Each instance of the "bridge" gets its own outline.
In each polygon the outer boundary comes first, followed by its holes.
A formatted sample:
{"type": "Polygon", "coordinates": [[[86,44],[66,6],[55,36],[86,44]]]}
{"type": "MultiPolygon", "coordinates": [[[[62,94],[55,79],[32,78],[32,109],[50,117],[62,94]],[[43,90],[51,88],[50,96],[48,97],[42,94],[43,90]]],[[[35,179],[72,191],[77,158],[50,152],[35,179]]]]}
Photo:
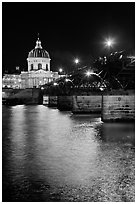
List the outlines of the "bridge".
{"type": "Polygon", "coordinates": [[[135,89],[135,58],[132,56],[125,56],[125,52],[121,52],[112,54],[107,58],[100,59],[94,62],[94,68],[86,66],[79,68],[66,76],[57,80],[54,82],[49,84],[42,87],[44,94],[49,96],[48,103],[49,106],[57,106],[61,110],[70,110],[74,113],[101,113],[102,121],[119,120],[134,121],[135,115],[135,97],[134,93],[135,89]]]}
{"type": "MultiPolygon", "coordinates": [[[[11,94],[7,96],[6,103],[11,104],[15,103],[15,104],[42,104],[42,96],[46,100],[46,104],[50,106],[56,106],[60,110],[68,110],[74,113],[100,113],[103,121],[120,120],[133,121],[135,117],[135,59],[132,55],[128,56],[123,52],[115,53],[111,54],[108,58],[105,57],[97,59],[93,64],[94,66],[90,67],[88,66],[80,67],[64,77],[62,77],[51,83],[41,86],[40,89],[32,89],[20,90],[16,91],[10,90],[11,94]]],[[[6,91],[9,93],[9,90],[6,91]]]]}
{"type": "Polygon", "coordinates": [[[95,60],[92,67],[88,67],[88,66],[81,67],[69,74],[65,77],[63,77],[47,85],[47,84],[42,86],[43,90],[45,90],[45,93],[54,94],[65,95],[75,93],[76,91],[80,92],[81,91],[94,91],[98,92],[101,91],[120,90],[118,89],[127,90],[134,90],[135,88],[135,57],[130,55],[129,57],[125,51],[121,51],[121,52],[110,53],[112,54],[107,58],[105,57],[95,60]]]}

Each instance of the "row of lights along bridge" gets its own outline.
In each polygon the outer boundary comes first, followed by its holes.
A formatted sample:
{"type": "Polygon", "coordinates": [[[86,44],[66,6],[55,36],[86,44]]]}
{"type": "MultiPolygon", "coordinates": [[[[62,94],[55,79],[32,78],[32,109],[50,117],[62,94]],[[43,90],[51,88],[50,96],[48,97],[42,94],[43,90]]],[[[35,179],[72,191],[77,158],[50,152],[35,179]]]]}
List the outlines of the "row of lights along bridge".
{"type": "MultiPolygon", "coordinates": [[[[113,39],[107,38],[109,39],[106,39],[104,43],[105,47],[107,47],[109,50],[113,45],[115,43],[113,39]]],[[[76,59],[75,57],[74,62],[76,64],[76,68],[77,66],[80,62],[80,61],[77,57],[76,59]]],[[[59,68],[58,72],[59,70],[59,74],[62,74],[64,72],[63,68],[59,68]]],[[[87,72],[87,76],[89,76],[91,74],[88,70],[87,72]]]]}

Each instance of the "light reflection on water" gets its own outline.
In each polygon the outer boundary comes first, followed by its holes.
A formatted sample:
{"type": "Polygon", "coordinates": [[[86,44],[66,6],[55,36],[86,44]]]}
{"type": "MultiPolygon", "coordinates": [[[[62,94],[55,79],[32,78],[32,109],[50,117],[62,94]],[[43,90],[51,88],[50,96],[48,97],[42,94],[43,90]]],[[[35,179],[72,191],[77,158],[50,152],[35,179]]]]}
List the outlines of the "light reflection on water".
{"type": "Polygon", "coordinates": [[[43,106],[19,106],[9,107],[3,106],[3,201],[134,201],[134,124],[128,124],[102,123],[99,115],[86,116],[74,115],[69,112],[60,112],[59,110],[50,108],[43,106]]]}

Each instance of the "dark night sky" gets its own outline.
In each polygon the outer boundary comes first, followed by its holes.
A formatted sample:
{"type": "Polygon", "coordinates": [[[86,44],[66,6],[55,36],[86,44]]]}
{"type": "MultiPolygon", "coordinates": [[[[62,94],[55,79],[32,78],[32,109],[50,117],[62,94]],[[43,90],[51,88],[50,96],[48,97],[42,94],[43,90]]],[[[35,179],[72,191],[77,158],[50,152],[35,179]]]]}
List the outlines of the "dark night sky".
{"type": "Polygon", "coordinates": [[[27,70],[27,63],[26,59],[29,51],[35,47],[35,43],[37,39],[37,33],[40,33],[40,38],[43,47],[49,52],[51,59],[51,70],[57,70],[61,66],[68,70],[73,66],[73,61],[75,57],[79,57],[81,59],[81,63],[86,64],[93,58],[100,55],[104,55],[106,51],[102,43],[105,37],[111,36],[115,38],[117,43],[113,49],[117,50],[134,49],[135,39],[135,3],[129,3],[125,2],[121,3],[111,2],[107,3],[91,2],[86,3],[80,2],[73,3],[52,2],[38,3],[34,2],[28,3],[20,3],[11,2],[7,3],[2,3],[2,39],[3,47],[2,45],[3,57],[3,70],[7,69],[10,70],[14,69],[17,64],[23,69],[27,70]]]}

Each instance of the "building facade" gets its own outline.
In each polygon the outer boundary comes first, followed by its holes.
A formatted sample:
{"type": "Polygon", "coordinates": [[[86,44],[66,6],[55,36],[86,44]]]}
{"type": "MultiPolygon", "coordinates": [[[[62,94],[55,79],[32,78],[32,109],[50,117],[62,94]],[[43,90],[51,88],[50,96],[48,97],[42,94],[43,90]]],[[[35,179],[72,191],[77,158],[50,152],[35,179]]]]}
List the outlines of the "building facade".
{"type": "Polygon", "coordinates": [[[51,61],[49,54],[46,50],[42,48],[41,43],[41,42],[38,37],[36,44],[36,45],[34,49],[29,52],[27,60],[28,66],[28,71],[24,72],[21,72],[21,74],[5,74],[2,80],[3,85],[3,89],[4,87],[11,88],[23,88],[21,89],[30,88],[39,88],[40,86],[50,82],[59,78],[58,72],[54,72],[50,71],[50,59],[51,61]]]}
{"type": "Polygon", "coordinates": [[[19,74],[5,74],[2,79],[2,87],[5,88],[12,88],[17,89],[22,88],[22,86],[21,75],[19,74]]]}
{"type": "Polygon", "coordinates": [[[45,71],[50,71],[50,60],[51,60],[48,52],[42,48],[41,44],[41,40],[40,42],[39,37],[37,41],[36,40],[36,45],[34,49],[29,52],[27,60],[28,62],[28,71],[34,71],[41,70],[41,69],[45,71]]]}

